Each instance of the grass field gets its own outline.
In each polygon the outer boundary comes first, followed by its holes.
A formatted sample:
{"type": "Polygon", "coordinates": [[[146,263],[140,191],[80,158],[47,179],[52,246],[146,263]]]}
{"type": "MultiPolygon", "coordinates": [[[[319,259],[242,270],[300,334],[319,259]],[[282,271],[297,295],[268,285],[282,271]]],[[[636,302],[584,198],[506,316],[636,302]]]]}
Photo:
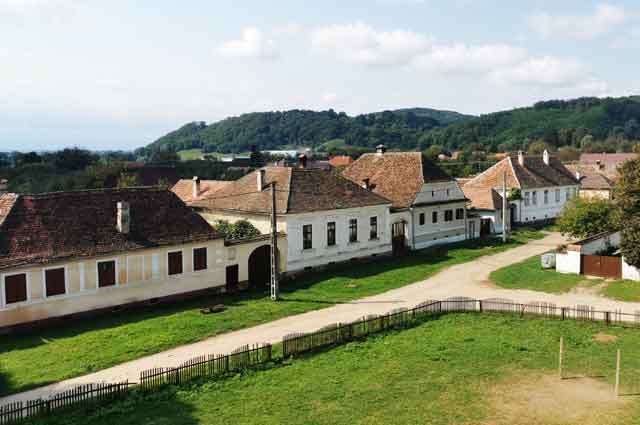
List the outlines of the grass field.
{"type": "Polygon", "coordinates": [[[539,256],[534,256],[524,261],[496,270],[490,274],[490,279],[498,286],[507,289],[526,289],[550,293],[563,293],[568,292],[579,285],[586,286],[592,286],[601,283],[603,280],[595,279],[586,279],[583,275],[557,273],[554,269],[542,269],[539,256]]]}
{"type": "MultiPolygon", "coordinates": [[[[640,329],[605,328],[595,323],[536,318],[532,319],[500,315],[450,314],[415,327],[374,336],[317,354],[274,364],[268,368],[215,381],[204,381],[189,386],[175,387],[145,396],[138,394],[89,414],[71,413],[37,423],[69,425],[90,423],[94,425],[127,424],[182,425],[213,424],[394,424],[589,425],[636,424],[640,415],[640,398],[631,396],[616,399],[613,394],[615,350],[620,348],[624,354],[640,350],[640,329]],[[591,372],[601,378],[559,379],[557,372],[558,341],[561,335],[565,340],[567,374],[591,372]]],[[[640,373],[640,362],[629,355],[623,365],[622,388],[631,391],[635,390],[627,384],[640,373]]]]}
{"type": "Polygon", "coordinates": [[[197,149],[191,149],[178,151],[177,153],[180,158],[181,161],[193,160],[202,159],[203,153],[202,149],[195,148],[197,149]]]}
{"type": "Polygon", "coordinates": [[[208,299],[200,299],[191,302],[167,306],[162,305],[140,310],[126,311],[85,321],[77,321],[29,334],[2,337],[0,348],[0,396],[84,374],[219,334],[268,322],[279,318],[325,307],[379,293],[424,279],[449,266],[470,261],[484,255],[500,252],[531,240],[543,237],[541,232],[521,230],[506,246],[494,239],[482,241],[471,241],[400,257],[380,260],[373,263],[339,266],[301,278],[283,288],[282,301],[274,304],[264,293],[247,293],[225,296],[215,302],[222,302],[228,307],[226,311],[212,315],[201,315],[199,309],[215,301],[208,299]]]}
{"type": "Polygon", "coordinates": [[[606,286],[602,289],[601,294],[605,297],[621,301],[636,302],[640,302],[640,282],[628,280],[618,280],[616,281],[606,281],[606,286]]]}

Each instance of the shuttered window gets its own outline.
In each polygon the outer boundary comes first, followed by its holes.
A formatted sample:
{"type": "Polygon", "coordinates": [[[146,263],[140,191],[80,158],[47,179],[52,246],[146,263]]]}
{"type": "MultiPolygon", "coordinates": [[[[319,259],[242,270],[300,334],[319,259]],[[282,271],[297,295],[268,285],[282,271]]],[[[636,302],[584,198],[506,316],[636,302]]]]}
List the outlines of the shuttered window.
{"type": "Polygon", "coordinates": [[[336,243],[336,223],[334,222],[328,222],[327,225],[327,245],[330,246],[334,246],[336,243]]]}
{"type": "Polygon", "coordinates": [[[106,261],[98,262],[97,266],[98,270],[98,288],[113,286],[117,285],[116,284],[116,264],[115,259],[111,261],[106,261]]]}
{"type": "Polygon", "coordinates": [[[207,270],[207,247],[199,248],[193,250],[193,271],[207,270]]]}
{"type": "Polygon", "coordinates": [[[378,232],[377,217],[370,217],[370,239],[373,240],[378,239],[378,232]]]}
{"type": "Polygon", "coordinates": [[[453,210],[446,210],[445,213],[445,222],[448,222],[453,220],[453,210]]]}
{"type": "Polygon", "coordinates": [[[182,257],[182,251],[178,251],[176,252],[170,252],[168,255],[168,275],[176,275],[184,273],[183,272],[182,257]]]}
{"type": "Polygon", "coordinates": [[[312,247],[312,225],[303,225],[303,249],[311,249],[312,247]]]}
{"type": "Polygon", "coordinates": [[[357,219],[350,219],[349,222],[349,242],[354,243],[358,241],[357,219]]]}
{"type": "Polygon", "coordinates": [[[6,276],[4,281],[5,301],[6,304],[11,304],[16,303],[23,302],[27,301],[27,285],[26,274],[15,274],[17,275],[6,276]]]}
{"type": "Polygon", "coordinates": [[[66,290],[65,279],[65,268],[56,268],[54,269],[49,269],[45,271],[45,285],[46,297],[48,297],[65,294],[66,290]]]}
{"type": "Polygon", "coordinates": [[[464,219],[464,209],[462,208],[458,208],[460,209],[456,209],[456,219],[459,220],[464,219]]]}

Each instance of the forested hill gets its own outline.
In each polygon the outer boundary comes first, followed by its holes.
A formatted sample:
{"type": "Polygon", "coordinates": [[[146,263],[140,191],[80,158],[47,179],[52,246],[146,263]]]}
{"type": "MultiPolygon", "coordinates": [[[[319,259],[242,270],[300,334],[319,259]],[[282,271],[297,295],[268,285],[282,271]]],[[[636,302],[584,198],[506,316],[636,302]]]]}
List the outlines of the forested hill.
{"type": "Polygon", "coordinates": [[[532,142],[541,141],[552,147],[571,146],[585,150],[627,149],[630,141],[640,139],[640,96],[617,98],[583,98],[572,100],[558,100],[539,102],[532,106],[473,117],[453,112],[421,108],[411,108],[360,115],[353,117],[332,110],[319,112],[302,110],[279,112],[252,113],[230,118],[208,125],[203,122],[190,123],[150,144],[141,153],[163,150],[176,151],[201,147],[205,152],[247,152],[253,144],[262,150],[301,146],[336,152],[342,150],[348,153],[357,153],[359,149],[370,149],[381,142],[393,149],[423,150],[435,144],[449,150],[466,148],[496,151],[527,149],[532,142]]]}
{"type": "Polygon", "coordinates": [[[495,151],[503,151],[525,149],[534,141],[542,141],[554,147],[571,146],[585,150],[621,149],[620,144],[627,141],[640,139],[640,96],[615,98],[582,98],[564,101],[560,100],[538,102],[531,107],[521,108],[488,114],[469,120],[431,131],[428,137],[428,144],[440,145],[450,149],[479,144],[495,151]],[[597,144],[590,147],[586,144],[597,144]]]}
{"type": "Polygon", "coordinates": [[[186,149],[201,148],[208,152],[239,152],[248,151],[253,144],[262,149],[278,149],[283,147],[302,146],[317,148],[324,143],[368,147],[373,147],[382,142],[394,148],[414,149],[418,143],[418,139],[432,129],[456,122],[461,122],[472,117],[454,112],[423,108],[413,108],[394,111],[387,111],[350,117],[343,113],[337,113],[332,110],[318,112],[306,110],[296,110],[277,112],[248,113],[207,125],[203,122],[192,122],[158,139],[146,148],[151,151],[164,150],[178,151],[186,149]]]}

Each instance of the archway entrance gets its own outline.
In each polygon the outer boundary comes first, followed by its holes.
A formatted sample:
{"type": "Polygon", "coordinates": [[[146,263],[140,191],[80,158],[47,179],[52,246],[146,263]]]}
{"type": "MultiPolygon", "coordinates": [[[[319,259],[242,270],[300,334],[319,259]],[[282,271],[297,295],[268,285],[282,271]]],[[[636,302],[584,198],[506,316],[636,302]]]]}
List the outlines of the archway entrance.
{"type": "Polygon", "coordinates": [[[263,245],[254,250],[249,257],[248,266],[249,283],[251,288],[263,288],[270,285],[271,277],[270,259],[271,249],[269,245],[263,245]]]}

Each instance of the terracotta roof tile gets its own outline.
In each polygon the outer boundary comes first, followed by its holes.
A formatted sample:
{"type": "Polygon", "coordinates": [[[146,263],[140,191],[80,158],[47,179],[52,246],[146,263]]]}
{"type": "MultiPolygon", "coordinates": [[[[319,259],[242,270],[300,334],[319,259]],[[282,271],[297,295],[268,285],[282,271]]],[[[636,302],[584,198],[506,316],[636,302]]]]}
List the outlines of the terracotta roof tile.
{"type": "MultiPolygon", "coordinates": [[[[187,204],[192,202],[195,200],[193,196],[193,180],[189,179],[181,179],[170,189],[174,193],[187,204]]],[[[215,193],[231,183],[230,181],[208,180],[200,180],[200,192],[197,199],[203,199],[215,193]]]]}
{"type": "Polygon", "coordinates": [[[381,154],[364,154],[344,170],[342,175],[358,184],[362,184],[368,178],[374,192],[392,201],[394,208],[408,208],[415,200],[424,183],[439,181],[450,181],[454,180],[432,162],[424,158],[420,152],[388,152],[381,154]]]}
{"type": "Polygon", "coordinates": [[[145,248],[222,238],[202,217],[190,209],[174,194],[166,189],[154,188],[127,188],[53,193],[18,197],[0,228],[0,268],[32,263],[42,263],[71,258],[96,256],[145,248]],[[130,206],[130,232],[126,234],[119,233],[116,228],[117,203],[121,201],[128,202],[130,206]]]}
{"type": "Polygon", "coordinates": [[[354,162],[354,161],[350,156],[344,155],[340,155],[342,156],[335,156],[330,159],[329,162],[333,167],[340,167],[347,166],[354,162]]]}
{"type": "Polygon", "coordinates": [[[478,188],[462,186],[462,189],[465,195],[471,202],[471,207],[480,210],[502,210],[502,197],[495,189],[478,188]]]}
{"type": "Polygon", "coordinates": [[[271,208],[271,195],[268,185],[276,181],[276,206],[277,214],[297,213],[388,204],[390,201],[370,191],[363,188],[334,172],[320,169],[304,169],[284,167],[265,167],[264,187],[263,191],[258,191],[257,182],[257,170],[225,186],[212,195],[191,203],[193,207],[211,210],[227,210],[251,213],[270,214],[271,208]]]}

